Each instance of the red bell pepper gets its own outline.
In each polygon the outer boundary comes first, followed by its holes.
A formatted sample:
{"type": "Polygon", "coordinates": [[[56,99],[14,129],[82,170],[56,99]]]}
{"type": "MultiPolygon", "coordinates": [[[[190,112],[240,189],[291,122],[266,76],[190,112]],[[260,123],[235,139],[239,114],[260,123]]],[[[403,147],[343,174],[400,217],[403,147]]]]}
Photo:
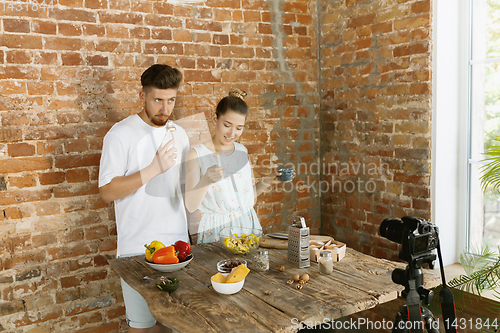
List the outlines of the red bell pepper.
{"type": "Polygon", "coordinates": [[[179,261],[182,262],[188,260],[192,257],[191,250],[191,248],[189,244],[183,241],[179,240],[174,244],[176,251],[180,252],[178,254],[179,261]]]}
{"type": "Polygon", "coordinates": [[[176,251],[174,246],[172,245],[173,246],[168,246],[160,249],[154,252],[153,255],[153,262],[156,264],[172,264],[179,263],[179,259],[177,256],[177,251],[176,251]]]}

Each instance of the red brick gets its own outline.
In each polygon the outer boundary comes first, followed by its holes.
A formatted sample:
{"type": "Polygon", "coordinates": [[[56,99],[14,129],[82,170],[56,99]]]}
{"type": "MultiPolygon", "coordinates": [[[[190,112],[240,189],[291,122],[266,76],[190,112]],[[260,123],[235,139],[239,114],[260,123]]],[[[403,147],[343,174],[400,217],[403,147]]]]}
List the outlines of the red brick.
{"type": "Polygon", "coordinates": [[[230,44],[229,43],[229,36],[227,35],[222,35],[214,34],[213,39],[213,44],[224,45],[230,44]]]}
{"type": "Polygon", "coordinates": [[[95,9],[107,9],[108,0],[85,0],[85,6],[86,8],[95,9]]]}
{"type": "Polygon", "coordinates": [[[307,13],[308,11],[308,4],[305,2],[285,2],[285,4],[283,6],[283,10],[284,12],[301,13],[299,14],[307,13]]]}
{"type": "Polygon", "coordinates": [[[130,34],[131,38],[144,39],[149,39],[151,35],[151,29],[146,27],[135,27],[130,30],[130,34]]]}
{"type": "Polygon", "coordinates": [[[0,191],[0,205],[10,205],[25,202],[46,200],[51,198],[52,194],[51,194],[50,190],[28,190],[20,189],[13,191],[0,191]]]}
{"type": "Polygon", "coordinates": [[[62,288],[70,288],[78,286],[82,283],[81,282],[76,276],[70,276],[66,277],[62,277],[60,280],[60,283],[62,288]]]}
{"type": "Polygon", "coordinates": [[[97,12],[82,9],[68,8],[59,8],[55,7],[53,11],[49,11],[49,17],[58,21],[73,21],[84,22],[97,23],[97,12]]]}
{"type": "Polygon", "coordinates": [[[103,225],[99,225],[101,226],[96,226],[89,228],[85,230],[85,239],[90,240],[107,237],[109,236],[109,232],[107,227],[103,225]]]}
{"type": "MultiPolygon", "coordinates": [[[[4,215],[6,219],[19,219],[31,216],[31,212],[27,210],[22,207],[8,207],[3,210],[3,214],[0,214],[0,215],[4,215]]],[[[11,238],[9,242],[7,243],[12,244],[14,239],[19,239],[19,237],[17,238],[11,238]]],[[[22,248],[25,248],[24,243],[27,241],[23,241],[23,245],[22,248]]],[[[10,249],[7,251],[11,252],[15,249],[10,249]]],[[[29,239],[29,237],[22,236],[25,237],[23,238],[29,239]]]]}
{"type": "Polygon", "coordinates": [[[205,0],[205,5],[210,7],[229,8],[236,9],[240,8],[240,1],[238,0],[207,0],[206,2],[205,0]]]}
{"type": "Polygon", "coordinates": [[[28,82],[28,94],[33,95],[50,95],[54,93],[53,83],[49,82],[28,82]]]}
{"type": "Polygon", "coordinates": [[[111,323],[96,327],[92,328],[88,328],[81,330],[78,331],[78,333],[108,333],[118,332],[120,328],[119,323],[115,322],[111,322],[111,323]]]}
{"type": "Polygon", "coordinates": [[[39,20],[33,20],[32,23],[32,28],[34,33],[37,33],[51,35],[55,35],[57,32],[57,25],[55,22],[39,20]]]}
{"type": "Polygon", "coordinates": [[[10,176],[9,179],[9,185],[12,187],[23,188],[28,187],[32,187],[37,185],[36,179],[34,175],[28,174],[27,175],[17,176],[10,176]]]}
{"type": "Polygon", "coordinates": [[[387,33],[392,31],[392,22],[384,22],[382,23],[373,24],[371,27],[373,35],[374,34],[380,34],[387,33]]]}
{"type": "Polygon", "coordinates": [[[177,43],[145,43],[144,53],[149,54],[160,54],[164,53],[169,54],[182,54],[184,53],[183,48],[183,44],[177,43]]]}
{"type": "Polygon", "coordinates": [[[19,300],[15,300],[6,302],[1,302],[0,305],[0,316],[5,316],[15,314],[17,313],[26,311],[24,305],[24,301],[20,299],[19,300]]]}
{"type": "Polygon", "coordinates": [[[48,65],[57,65],[57,53],[53,52],[46,52],[38,51],[34,53],[33,60],[35,64],[48,65]]]}
{"type": "Polygon", "coordinates": [[[67,52],[69,53],[65,53],[61,54],[61,58],[63,66],[73,66],[84,65],[85,63],[81,54],[80,53],[72,52],[67,52]]]}
{"type": "Polygon", "coordinates": [[[411,5],[411,9],[412,13],[416,14],[427,13],[431,12],[432,8],[431,5],[430,0],[423,0],[425,1],[420,1],[415,3],[411,5]]]}
{"type": "Polygon", "coordinates": [[[3,34],[0,39],[0,45],[9,48],[35,49],[42,49],[42,38],[39,36],[23,35],[19,35],[3,34]]]}
{"type": "Polygon", "coordinates": [[[430,16],[428,13],[427,15],[423,15],[414,17],[409,17],[394,21],[394,30],[409,29],[413,29],[419,27],[428,26],[430,21],[430,16]]]}
{"type": "Polygon", "coordinates": [[[37,204],[36,205],[36,211],[38,216],[51,215],[58,214],[60,211],[60,204],[57,202],[42,202],[37,204]]]}
{"type": "Polygon", "coordinates": [[[19,327],[29,325],[33,325],[39,323],[43,323],[51,320],[55,320],[61,317],[63,312],[59,310],[54,312],[44,313],[45,314],[39,316],[33,317],[26,315],[20,319],[18,320],[13,320],[13,325],[14,323],[15,327],[19,327]]]}
{"type": "Polygon", "coordinates": [[[46,253],[42,250],[38,250],[33,253],[27,253],[27,251],[23,252],[25,253],[16,252],[14,256],[5,259],[4,264],[4,268],[7,269],[15,268],[34,263],[44,263],[46,260],[46,253]]]}
{"type": "Polygon", "coordinates": [[[99,19],[100,23],[117,23],[130,24],[137,25],[142,24],[143,18],[144,17],[140,14],[136,13],[108,13],[104,11],[99,13],[99,19]]]}
{"type": "Polygon", "coordinates": [[[214,8],[214,19],[215,21],[228,22],[232,21],[232,13],[231,11],[226,9],[214,8]]]}
{"type": "Polygon", "coordinates": [[[88,255],[95,252],[96,248],[90,244],[79,243],[77,244],[73,244],[65,244],[62,246],[54,248],[47,249],[47,256],[49,260],[56,260],[60,259],[78,257],[84,255],[88,255]]]}
{"type": "Polygon", "coordinates": [[[17,81],[6,81],[8,82],[3,82],[0,86],[0,94],[8,95],[13,94],[26,94],[26,84],[25,82],[17,81]]]}
{"type": "Polygon", "coordinates": [[[55,234],[51,232],[47,233],[46,233],[38,235],[33,235],[32,238],[32,242],[34,248],[38,247],[56,243],[57,242],[57,238],[55,234]]]}
{"type": "Polygon", "coordinates": [[[57,156],[55,162],[55,167],[61,169],[66,169],[73,168],[76,166],[80,167],[89,166],[95,166],[99,165],[100,161],[100,154],[87,154],[83,155],[75,155],[61,156],[57,156]]]}
{"type": "Polygon", "coordinates": [[[39,174],[39,181],[41,185],[51,185],[58,184],[64,182],[65,178],[65,176],[64,172],[50,172],[48,173],[43,173],[39,174]]]}
{"type": "Polygon", "coordinates": [[[55,198],[63,198],[79,196],[96,194],[100,193],[96,183],[92,184],[86,183],[75,183],[68,185],[60,185],[52,189],[55,198]]]}
{"type": "Polygon", "coordinates": [[[77,24],[69,23],[59,23],[58,26],[58,31],[60,35],[65,36],[78,36],[82,35],[82,29],[81,25],[77,24]]]}
{"type": "Polygon", "coordinates": [[[4,31],[8,32],[25,33],[29,33],[30,31],[30,25],[28,20],[20,19],[16,19],[4,18],[3,21],[4,31]]]}
{"type": "Polygon", "coordinates": [[[89,180],[89,174],[88,170],[84,169],[72,169],[66,171],[66,179],[68,183],[84,182],[89,180]]]}
{"type": "Polygon", "coordinates": [[[369,14],[352,18],[349,20],[346,26],[348,28],[356,28],[365,25],[370,25],[374,23],[376,19],[376,15],[375,13],[371,13],[369,14]]]}
{"type": "MultiPolygon", "coordinates": [[[[92,24],[85,24],[82,26],[83,30],[83,34],[86,36],[93,36],[104,37],[106,33],[105,27],[100,25],[92,24]]],[[[134,37],[136,36],[132,36],[130,37],[134,37]]]]}
{"type": "Polygon", "coordinates": [[[410,85],[410,94],[414,95],[429,94],[430,92],[430,88],[428,83],[414,83],[410,85]]]}
{"type": "Polygon", "coordinates": [[[412,201],[412,206],[414,209],[423,210],[429,210],[430,212],[431,206],[431,202],[428,200],[423,200],[414,198],[412,201]]]}
{"type": "Polygon", "coordinates": [[[32,157],[30,158],[17,158],[6,160],[0,160],[0,174],[5,173],[13,173],[25,171],[41,170],[50,169],[52,166],[52,158],[48,157],[32,157]]]}
{"type": "Polygon", "coordinates": [[[56,50],[68,50],[75,51],[80,50],[83,46],[83,40],[78,38],[51,37],[46,37],[45,39],[46,43],[45,45],[45,49],[56,50]]]}
{"type": "Polygon", "coordinates": [[[171,40],[172,38],[172,30],[169,28],[153,28],[151,32],[151,37],[152,39],[167,40],[171,40]]]}
{"type": "Polygon", "coordinates": [[[33,56],[32,57],[31,51],[21,50],[11,50],[13,51],[9,51],[5,52],[6,57],[6,61],[7,63],[18,64],[28,64],[32,62],[33,56]]]}
{"type": "Polygon", "coordinates": [[[87,64],[91,66],[108,66],[108,58],[107,56],[95,55],[93,56],[91,56],[87,57],[87,64]]]}
{"type": "Polygon", "coordinates": [[[184,74],[184,80],[188,82],[192,81],[203,82],[219,82],[222,80],[219,78],[214,77],[212,72],[210,71],[189,70],[186,70],[184,74]]]}
{"type": "Polygon", "coordinates": [[[174,29],[182,28],[183,26],[183,20],[179,18],[174,17],[162,16],[151,14],[153,15],[147,15],[144,20],[144,21],[147,26],[155,26],[168,27],[174,29]]]}
{"type": "Polygon", "coordinates": [[[96,271],[88,273],[83,274],[82,277],[82,281],[86,282],[95,281],[104,280],[107,276],[108,275],[106,270],[99,270],[101,271],[96,271]]]}

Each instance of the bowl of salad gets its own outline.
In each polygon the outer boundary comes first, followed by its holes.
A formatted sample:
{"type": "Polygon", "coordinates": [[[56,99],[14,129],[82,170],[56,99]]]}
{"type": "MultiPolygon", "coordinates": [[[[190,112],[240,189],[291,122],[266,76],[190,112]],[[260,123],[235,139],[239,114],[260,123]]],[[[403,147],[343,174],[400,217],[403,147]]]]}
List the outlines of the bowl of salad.
{"type": "Polygon", "coordinates": [[[227,249],[230,253],[235,254],[249,254],[255,252],[259,246],[261,240],[262,234],[262,230],[258,229],[239,227],[224,227],[220,232],[220,241],[225,249],[227,249]]]}

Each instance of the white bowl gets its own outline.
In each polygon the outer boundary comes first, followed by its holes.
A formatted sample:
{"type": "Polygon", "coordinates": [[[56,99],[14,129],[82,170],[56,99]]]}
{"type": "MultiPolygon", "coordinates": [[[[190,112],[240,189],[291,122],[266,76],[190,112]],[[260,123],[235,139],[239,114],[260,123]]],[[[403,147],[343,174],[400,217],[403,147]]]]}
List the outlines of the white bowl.
{"type": "MultiPolygon", "coordinates": [[[[245,279],[239,282],[233,283],[223,283],[215,282],[211,279],[212,286],[215,291],[221,294],[230,295],[230,294],[234,294],[240,291],[244,285],[245,279]]],[[[220,273],[226,277],[230,274],[220,273]]]]}
{"type": "Polygon", "coordinates": [[[189,260],[175,264],[157,264],[149,262],[145,260],[144,261],[152,268],[158,271],[163,272],[170,272],[177,271],[188,265],[189,263],[193,258],[192,256],[189,260]]]}

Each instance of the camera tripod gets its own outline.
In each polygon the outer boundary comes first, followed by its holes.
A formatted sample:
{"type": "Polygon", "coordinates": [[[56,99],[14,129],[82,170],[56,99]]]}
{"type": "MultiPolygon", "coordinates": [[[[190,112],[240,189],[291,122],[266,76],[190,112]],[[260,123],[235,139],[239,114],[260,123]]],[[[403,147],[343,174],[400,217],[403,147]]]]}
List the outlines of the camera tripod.
{"type": "Polygon", "coordinates": [[[407,304],[400,307],[396,317],[392,333],[424,332],[424,328],[430,333],[440,333],[439,327],[439,323],[428,308],[420,306],[421,301],[428,305],[433,297],[433,291],[423,288],[423,274],[421,266],[421,262],[426,262],[433,266],[433,262],[436,257],[434,254],[429,254],[412,261],[405,269],[395,269],[392,274],[392,278],[393,282],[404,286],[405,290],[402,292],[402,296],[406,298],[407,304]]]}
{"type": "MultiPolygon", "coordinates": [[[[407,306],[402,306],[399,310],[396,317],[393,330],[392,332],[397,333],[404,333],[409,332],[410,324],[408,320],[408,310],[407,306]]],[[[425,323],[425,327],[428,333],[440,333],[439,327],[439,323],[434,317],[432,313],[429,309],[425,307],[421,307],[423,323],[425,323]]]]}

